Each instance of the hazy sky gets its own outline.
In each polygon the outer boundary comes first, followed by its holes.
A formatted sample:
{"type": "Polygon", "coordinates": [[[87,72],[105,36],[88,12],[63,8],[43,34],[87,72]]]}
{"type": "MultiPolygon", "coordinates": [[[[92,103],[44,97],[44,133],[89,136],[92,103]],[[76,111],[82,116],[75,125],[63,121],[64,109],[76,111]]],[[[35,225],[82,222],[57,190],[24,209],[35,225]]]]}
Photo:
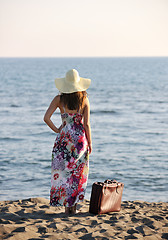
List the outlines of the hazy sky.
{"type": "Polygon", "coordinates": [[[79,56],[168,56],[168,0],[0,0],[0,57],[57,57],[70,56],[74,57],[79,56]]]}

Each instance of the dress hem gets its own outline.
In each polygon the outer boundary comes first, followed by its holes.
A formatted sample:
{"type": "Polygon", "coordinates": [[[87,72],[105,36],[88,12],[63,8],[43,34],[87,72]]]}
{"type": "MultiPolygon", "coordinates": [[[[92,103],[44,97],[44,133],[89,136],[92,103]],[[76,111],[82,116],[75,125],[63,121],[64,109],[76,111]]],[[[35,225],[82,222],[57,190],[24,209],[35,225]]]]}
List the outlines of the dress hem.
{"type": "MultiPolygon", "coordinates": [[[[53,205],[50,203],[49,205],[53,207],[64,207],[62,206],[66,207],[68,206],[66,206],[62,204],[57,205],[53,205]]],[[[77,203],[82,202],[86,199],[81,199],[83,200],[79,200],[73,205],[68,207],[71,207],[72,207],[76,205],[77,203]]]]}

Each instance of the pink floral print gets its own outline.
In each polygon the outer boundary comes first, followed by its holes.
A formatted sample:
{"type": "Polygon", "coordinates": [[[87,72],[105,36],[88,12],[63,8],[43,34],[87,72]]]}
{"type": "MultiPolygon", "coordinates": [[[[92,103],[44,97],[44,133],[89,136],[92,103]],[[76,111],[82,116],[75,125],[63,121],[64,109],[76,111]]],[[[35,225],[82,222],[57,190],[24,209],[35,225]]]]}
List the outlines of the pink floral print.
{"type": "Polygon", "coordinates": [[[88,177],[89,165],[89,158],[88,145],[83,124],[82,114],[78,113],[73,114],[67,113],[61,114],[62,122],[65,122],[66,124],[61,131],[57,136],[55,141],[52,153],[51,174],[50,206],[65,206],[70,207],[75,205],[78,201],[83,201],[86,189],[88,177]]]}

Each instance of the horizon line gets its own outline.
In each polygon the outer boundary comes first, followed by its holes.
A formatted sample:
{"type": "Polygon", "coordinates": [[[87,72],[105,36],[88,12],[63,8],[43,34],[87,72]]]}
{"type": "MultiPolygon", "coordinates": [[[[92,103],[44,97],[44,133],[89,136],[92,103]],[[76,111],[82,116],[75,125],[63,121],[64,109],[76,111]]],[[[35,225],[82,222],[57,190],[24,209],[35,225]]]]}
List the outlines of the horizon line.
{"type": "Polygon", "coordinates": [[[168,54],[167,56],[161,55],[158,55],[154,56],[0,56],[0,58],[151,58],[168,57],[168,54]]]}

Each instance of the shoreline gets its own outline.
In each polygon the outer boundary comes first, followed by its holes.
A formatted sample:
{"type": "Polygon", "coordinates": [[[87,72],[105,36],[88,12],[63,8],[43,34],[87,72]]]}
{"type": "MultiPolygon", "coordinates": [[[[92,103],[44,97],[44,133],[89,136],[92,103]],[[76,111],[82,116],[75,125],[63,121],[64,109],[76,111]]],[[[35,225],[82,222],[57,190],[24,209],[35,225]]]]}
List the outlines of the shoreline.
{"type": "Polygon", "coordinates": [[[164,239],[168,239],[168,202],[157,202],[133,201],[123,201],[122,203],[120,212],[112,212],[105,214],[96,215],[89,213],[89,200],[85,200],[77,204],[77,214],[67,216],[64,212],[64,207],[54,207],[49,205],[49,200],[41,197],[31,198],[19,200],[10,200],[0,201],[0,239],[21,240],[30,239],[28,240],[43,239],[82,239],[86,240],[93,239],[142,239],[147,240],[164,239]]]}

